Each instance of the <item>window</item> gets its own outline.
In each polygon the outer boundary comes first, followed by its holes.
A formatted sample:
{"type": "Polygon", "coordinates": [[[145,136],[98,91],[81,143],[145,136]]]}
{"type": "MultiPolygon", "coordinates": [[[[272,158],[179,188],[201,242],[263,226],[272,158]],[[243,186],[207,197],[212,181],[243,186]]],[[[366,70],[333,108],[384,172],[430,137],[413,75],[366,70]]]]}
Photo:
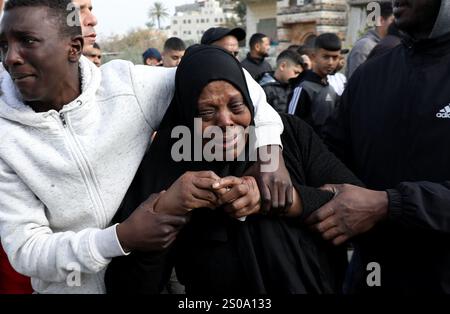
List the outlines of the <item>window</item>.
{"type": "Polygon", "coordinates": [[[289,5],[292,6],[300,6],[312,3],[314,1],[312,0],[289,0],[289,5]]]}
{"type": "Polygon", "coordinates": [[[177,24],[177,20],[175,20],[174,19],[173,24],[177,24]]]}
{"type": "Polygon", "coordinates": [[[206,21],[203,19],[201,19],[201,23],[204,23],[206,21]]]}

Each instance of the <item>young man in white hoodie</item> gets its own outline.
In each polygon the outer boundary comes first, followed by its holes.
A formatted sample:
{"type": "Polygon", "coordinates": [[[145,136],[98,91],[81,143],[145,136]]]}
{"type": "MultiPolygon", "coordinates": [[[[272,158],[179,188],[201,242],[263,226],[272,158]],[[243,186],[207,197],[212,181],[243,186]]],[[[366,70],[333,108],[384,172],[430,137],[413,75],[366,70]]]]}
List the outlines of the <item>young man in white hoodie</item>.
{"type": "MultiPolygon", "coordinates": [[[[144,203],[119,227],[110,224],[145,152],[152,131],[157,129],[173,94],[175,70],[132,65],[124,61],[115,61],[98,68],[81,55],[84,41],[79,27],[69,27],[66,21],[68,0],[8,0],[0,31],[0,46],[6,71],[1,75],[0,86],[3,93],[0,98],[0,237],[14,269],[32,278],[33,289],[39,293],[104,293],[104,271],[111,258],[125,254],[122,245],[128,249],[154,250],[166,248],[174,239],[179,229],[187,220],[183,217],[158,214],[152,211],[153,197],[144,203]]],[[[265,95],[256,83],[249,79],[248,83],[252,99],[256,106],[256,131],[259,146],[280,144],[281,120],[265,101],[265,95]]],[[[266,175],[266,180],[281,183],[269,185],[271,195],[289,194],[283,169],[274,175],[266,175]]],[[[272,198],[281,207],[290,202],[281,196],[272,198]]]]}

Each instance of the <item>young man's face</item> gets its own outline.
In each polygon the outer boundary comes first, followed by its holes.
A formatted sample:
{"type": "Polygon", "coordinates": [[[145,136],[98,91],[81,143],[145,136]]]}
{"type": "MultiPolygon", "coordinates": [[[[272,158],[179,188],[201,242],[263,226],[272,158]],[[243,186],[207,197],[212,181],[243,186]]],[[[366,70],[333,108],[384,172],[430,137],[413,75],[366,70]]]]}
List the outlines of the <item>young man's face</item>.
{"type": "Polygon", "coordinates": [[[313,57],[313,71],[323,78],[329,75],[334,73],[338,65],[340,56],[340,51],[330,51],[320,48],[314,52],[313,57]]]}
{"type": "Polygon", "coordinates": [[[278,76],[278,80],[282,82],[283,83],[288,83],[290,79],[298,77],[303,71],[303,69],[301,65],[295,64],[291,62],[285,61],[283,62],[282,62],[278,68],[279,75],[278,76]]]}
{"type": "Polygon", "coordinates": [[[213,45],[214,45],[218,46],[228,51],[236,57],[238,56],[239,50],[239,43],[236,37],[232,36],[233,35],[228,35],[213,43],[213,45]]]}
{"type": "Polygon", "coordinates": [[[167,51],[163,51],[162,58],[163,62],[163,66],[168,68],[173,67],[177,67],[185,53],[185,51],[169,50],[165,50],[167,51]]]}
{"type": "Polygon", "coordinates": [[[102,62],[102,54],[100,49],[90,46],[83,49],[83,55],[85,56],[90,60],[98,67],[100,67],[102,62]]]}
{"type": "Polygon", "coordinates": [[[441,0],[399,0],[393,0],[393,6],[395,21],[399,29],[403,30],[411,35],[431,33],[440,10],[441,0]]]}
{"type": "Polygon", "coordinates": [[[92,4],[91,0],[71,0],[74,4],[80,7],[80,21],[82,29],[84,40],[84,47],[92,46],[95,42],[96,38],[96,33],[94,28],[97,24],[97,18],[93,15],[92,10],[92,4]]]}
{"type": "Polygon", "coordinates": [[[379,23],[381,25],[377,27],[377,29],[381,38],[383,38],[387,35],[389,27],[394,21],[394,17],[392,14],[391,16],[384,18],[386,17],[380,17],[379,23]]]}
{"type": "Polygon", "coordinates": [[[161,63],[162,62],[157,59],[152,57],[151,58],[147,58],[145,61],[145,65],[152,66],[159,66],[161,63]]]}
{"type": "Polygon", "coordinates": [[[66,82],[71,68],[70,64],[78,61],[81,48],[81,41],[75,56],[73,56],[74,50],[72,39],[68,36],[61,34],[55,18],[49,16],[48,12],[49,8],[41,6],[42,7],[19,7],[5,12],[0,27],[0,44],[3,63],[6,70],[10,75],[15,85],[20,92],[24,100],[29,102],[33,101],[46,103],[54,100],[57,94],[61,94],[61,82],[66,82]]]}
{"type": "Polygon", "coordinates": [[[270,39],[267,37],[265,37],[261,40],[263,41],[255,46],[256,50],[261,57],[266,57],[269,55],[270,49],[270,39]]]}

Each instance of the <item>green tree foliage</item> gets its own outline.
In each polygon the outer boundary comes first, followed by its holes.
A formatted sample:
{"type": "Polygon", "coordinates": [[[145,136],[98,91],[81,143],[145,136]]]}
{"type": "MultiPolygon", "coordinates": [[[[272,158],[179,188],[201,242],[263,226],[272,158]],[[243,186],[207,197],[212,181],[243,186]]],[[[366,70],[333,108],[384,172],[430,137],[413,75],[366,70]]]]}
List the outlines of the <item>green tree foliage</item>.
{"type": "Polygon", "coordinates": [[[155,2],[149,11],[149,17],[152,19],[157,21],[158,27],[160,30],[161,28],[161,21],[169,16],[168,9],[165,7],[164,6],[162,2],[155,2]]]}

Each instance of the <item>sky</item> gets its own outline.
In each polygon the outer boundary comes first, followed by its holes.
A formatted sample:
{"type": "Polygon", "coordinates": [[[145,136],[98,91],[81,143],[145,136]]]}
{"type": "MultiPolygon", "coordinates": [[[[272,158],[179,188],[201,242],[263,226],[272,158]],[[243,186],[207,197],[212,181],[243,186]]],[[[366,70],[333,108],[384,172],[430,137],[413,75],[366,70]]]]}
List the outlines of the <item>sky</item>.
{"type": "MultiPolygon", "coordinates": [[[[125,34],[128,30],[139,27],[145,27],[145,24],[149,21],[148,12],[150,8],[155,1],[151,0],[92,0],[93,9],[93,13],[97,16],[98,22],[96,29],[100,40],[105,38],[113,34],[125,34]]],[[[194,0],[160,0],[169,11],[171,15],[173,15],[175,6],[194,2],[194,0]]],[[[167,25],[171,21],[167,18],[163,25],[167,25]]]]}

